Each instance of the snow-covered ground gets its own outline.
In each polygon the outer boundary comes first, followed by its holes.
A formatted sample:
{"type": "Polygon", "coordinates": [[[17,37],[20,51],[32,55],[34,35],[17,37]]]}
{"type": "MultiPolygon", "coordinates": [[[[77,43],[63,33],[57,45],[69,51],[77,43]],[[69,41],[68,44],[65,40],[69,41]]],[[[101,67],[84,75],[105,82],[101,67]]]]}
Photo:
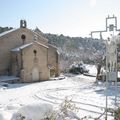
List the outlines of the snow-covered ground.
{"type": "MultiPolygon", "coordinates": [[[[100,116],[104,112],[105,104],[105,94],[106,96],[105,89],[105,84],[103,83],[95,84],[95,77],[91,77],[82,75],[66,75],[64,79],[60,80],[54,80],[42,82],[35,83],[13,84],[9,84],[8,87],[4,87],[0,86],[0,120],[17,120],[14,115],[18,112],[20,111],[25,112],[26,110],[31,111],[31,116],[33,116],[32,114],[36,113],[36,109],[40,111],[38,114],[41,114],[43,111],[46,112],[46,109],[55,110],[59,109],[60,105],[66,98],[67,96],[67,99],[71,100],[71,104],[74,104],[76,109],[75,113],[79,118],[83,118],[84,117],[85,119],[92,120],[92,118],[96,118],[100,116]],[[28,106],[28,108],[24,107],[28,106]],[[43,108],[40,107],[42,106],[43,108]],[[52,106],[53,108],[50,107],[52,106]]],[[[110,108],[114,108],[114,106],[115,90],[113,85],[111,85],[108,90],[108,107],[110,108]]],[[[95,67],[93,66],[89,66],[91,74],[96,74],[95,67]]],[[[40,120],[40,116],[39,118],[33,118],[35,119],[26,118],[22,120],[40,120]]],[[[109,119],[107,120],[111,120],[113,119],[109,113],[108,117],[109,119]]],[[[118,90],[117,94],[119,94],[120,92],[119,88],[116,90],[118,90]]],[[[104,116],[100,118],[104,120],[104,116]]],[[[72,119],[68,118],[70,119],[65,119],[68,120],[73,120],[72,119]]]]}

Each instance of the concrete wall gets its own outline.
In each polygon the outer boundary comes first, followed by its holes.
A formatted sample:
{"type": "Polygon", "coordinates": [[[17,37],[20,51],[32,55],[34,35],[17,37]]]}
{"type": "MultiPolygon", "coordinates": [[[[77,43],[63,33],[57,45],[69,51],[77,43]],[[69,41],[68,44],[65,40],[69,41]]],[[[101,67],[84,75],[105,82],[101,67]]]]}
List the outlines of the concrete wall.
{"type": "Polygon", "coordinates": [[[22,68],[22,64],[21,51],[17,52],[11,52],[11,64],[10,75],[14,75],[15,76],[20,77],[20,72],[22,68]]]}
{"type": "MultiPolygon", "coordinates": [[[[55,46],[49,45],[48,54],[48,64],[52,67],[53,66],[54,67],[54,71],[53,68],[51,70],[51,72],[56,72],[54,74],[56,75],[54,76],[59,76],[60,72],[59,67],[60,60],[59,62],[59,55],[57,51],[57,48],[53,47],[55,46]]],[[[53,74],[54,73],[52,73],[52,74],[53,74]]]]}
{"type": "MultiPolygon", "coordinates": [[[[22,44],[23,46],[23,41],[21,37],[22,33],[23,34],[26,36],[25,43],[28,43],[33,42],[35,33],[30,30],[26,28],[20,28],[18,29],[17,29],[5,35],[0,37],[0,75],[4,75],[7,74],[7,70],[10,69],[11,63],[11,51],[10,53],[11,49],[21,46],[22,44]]],[[[40,43],[47,45],[47,43],[48,45],[47,40],[40,36],[38,36],[37,39],[40,43]]]]}
{"type": "Polygon", "coordinates": [[[2,36],[0,36],[0,75],[11,75],[20,76],[22,80],[22,82],[31,82],[43,80],[48,80],[50,76],[50,70],[48,67],[48,65],[54,66],[55,70],[55,76],[58,76],[59,74],[59,55],[56,48],[50,45],[48,45],[48,40],[40,35],[39,35],[32,31],[26,28],[20,28],[15,30],[14,30],[11,32],[2,36]],[[24,44],[30,43],[34,41],[37,34],[37,39],[35,40],[41,43],[41,45],[34,42],[34,44],[30,46],[25,48],[18,52],[11,52],[12,49],[22,46],[24,44]],[[23,35],[27,36],[26,37],[23,44],[23,39],[20,37],[23,35]],[[37,52],[36,54],[36,58],[35,60],[34,50],[38,51],[37,52]],[[39,79],[37,79],[38,77],[39,75],[39,79]],[[47,46],[49,47],[44,47],[47,46]]]}
{"type": "Polygon", "coordinates": [[[23,82],[31,82],[44,80],[48,80],[49,78],[49,70],[47,64],[48,66],[47,55],[48,49],[35,43],[35,44],[30,47],[27,48],[22,50],[23,58],[23,68],[22,72],[24,69],[24,75],[23,82]],[[33,70],[36,69],[37,69],[39,73],[39,80],[33,80],[33,73],[34,75],[33,70]],[[36,56],[35,58],[34,51],[35,50],[37,51],[36,56]]]}

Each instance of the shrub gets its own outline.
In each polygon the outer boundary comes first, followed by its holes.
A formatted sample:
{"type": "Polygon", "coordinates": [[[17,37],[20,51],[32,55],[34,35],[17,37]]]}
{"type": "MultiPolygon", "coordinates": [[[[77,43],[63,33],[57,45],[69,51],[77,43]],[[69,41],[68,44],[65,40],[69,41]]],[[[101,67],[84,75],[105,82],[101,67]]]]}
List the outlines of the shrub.
{"type": "Polygon", "coordinates": [[[50,117],[49,117],[46,119],[44,120],[69,120],[67,119],[71,120],[70,119],[80,120],[80,119],[75,113],[76,110],[78,110],[75,105],[75,104],[72,103],[72,100],[70,100],[66,97],[64,101],[60,104],[60,106],[58,110],[53,112],[50,117]]]}
{"type": "Polygon", "coordinates": [[[116,120],[120,120],[120,107],[118,107],[114,112],[114,119],[116,120]]]}

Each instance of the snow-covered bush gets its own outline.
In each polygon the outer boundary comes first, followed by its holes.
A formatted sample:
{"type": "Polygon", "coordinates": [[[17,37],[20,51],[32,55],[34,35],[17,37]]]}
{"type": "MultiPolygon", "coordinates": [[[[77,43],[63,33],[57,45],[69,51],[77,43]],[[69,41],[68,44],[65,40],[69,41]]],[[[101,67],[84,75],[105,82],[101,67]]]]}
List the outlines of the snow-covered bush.
{"type": "Polygon", "coordinates": [[[45,104],[30,104],[20,108],[16,113],[14,113],[11,119],[12,120],[41,120],[48,117],[52,114],[53,110],[53,108],[51,104],[47,104],[43,103],[45,104]]]}
{"type": "Polygon", "coordinates": [[[79,120],[79,119],[76,114],[76,110],[77,112],[78,110],[75,105],[74,102],[73,104],[71,98],[70,100],[66,97],[64,101],[60,104],[60,111],[59,109],[60,113],[59,111],[59,117],[63,118],[66,119],[64,118],[68,119],[69,118],[70,119],[74,119],[79,120]]]}
{"type": "Polygon", "coordinates": [[[9,112],[5,111],[0,111],[0,120],[10,120],[11,116],[11,114],[9,112]]]}
{"type": "Polygon", "coordinates": [[[114,112],[114,119],[116,120],[120,120],[120,107],[118,107],[114,112]]]}
{"type": "Polygon", "coordinates": [[[76,105],[72,103],[72,100],[70,100],[67,98],[65,98],[65,99],[60,105],[58,109],[59,110],[54,111],[48,119],[49,120],[80,120],[80,119],[76,114],[76,110],[79,110],[74,106],[76,105]]]}

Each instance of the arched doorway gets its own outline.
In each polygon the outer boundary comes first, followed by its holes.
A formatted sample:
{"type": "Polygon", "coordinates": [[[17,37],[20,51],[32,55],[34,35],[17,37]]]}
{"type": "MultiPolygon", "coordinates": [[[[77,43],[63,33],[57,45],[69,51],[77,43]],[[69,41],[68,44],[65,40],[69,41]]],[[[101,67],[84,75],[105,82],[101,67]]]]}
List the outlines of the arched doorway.
{"type": "Polygon", "coordinates": [[[32,81],[39,81],[39,72],[37,68],[33,68],[32,73],[32,81]]]}

